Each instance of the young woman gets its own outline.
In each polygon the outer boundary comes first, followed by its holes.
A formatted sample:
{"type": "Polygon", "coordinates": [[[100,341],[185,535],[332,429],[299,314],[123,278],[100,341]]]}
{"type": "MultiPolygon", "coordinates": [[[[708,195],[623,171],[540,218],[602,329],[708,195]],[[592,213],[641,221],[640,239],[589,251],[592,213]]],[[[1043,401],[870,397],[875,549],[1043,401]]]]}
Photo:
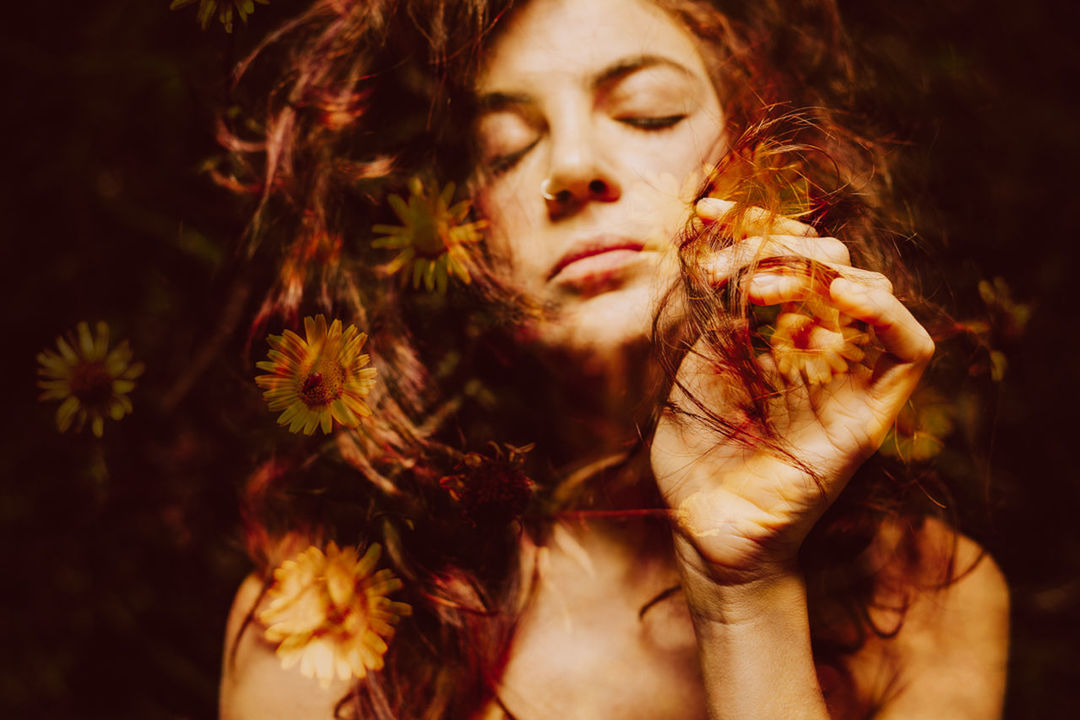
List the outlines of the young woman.
{"type": "MultiPolygon", "coordinates": [[[[906,305],[923,306],[885,231],[890,204],[881,187],[878,148],[841,125],[836,107],[852,81],[833,4],[537,0],[507,4],[325,1],[286,30],[299,36],[266,126],[262,151],[262,199],[252,236],[287,242],[265,317],[296,314],[307,284],[322,284],[312,306],[364,329],[378,376],[367,400],[373,413],[310,463],[270,461],[250,484],[257,571],[240,589],[227,627],[221,717],[596,718],[996,717],[1001,711],[1007,638],[1007,595],[1000,573],[975,544],[930,515],[896,469],[871,459],[930,363],[935,343],[906,305]],[[272,630],[293,572],[335,554],[294,555],[329,541],[360,548],[347,565],[372,570],[374,542],[386,548],[380,564],[402,580],[392,602],[380,600],[386,631],[365,671],[313,680],[278,659],[289,632],[272,630]],[[405,229],[385,228],[384,193],[411,187],[416,204],[397,203],[405,229]],[[420,247],[423,198],[450,261],[420,247]],[[433,195],[449,180],[456,181],[474,214],[433,195]],[[330,453],[361,471],[314,470],[330,453]],[[412,254],[397,257],[378,247],[412,241],[412,254]],[[451,284],[445,296],[410,286],[451,284]],[[402,284],[393,272],[418,267],[402,284]]],[[[307,343],[335,334],[314,320],[307,343]]],[[[337,595],[327,569],[322,611],[337,595]]]]}

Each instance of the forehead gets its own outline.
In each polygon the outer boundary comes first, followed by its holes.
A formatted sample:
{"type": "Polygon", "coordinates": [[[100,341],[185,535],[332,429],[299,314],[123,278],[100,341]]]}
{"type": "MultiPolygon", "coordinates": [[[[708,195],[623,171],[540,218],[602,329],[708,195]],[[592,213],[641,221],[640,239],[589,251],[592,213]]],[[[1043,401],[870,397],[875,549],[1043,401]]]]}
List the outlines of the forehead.
{"type": "Polygon", "coordinates": [[[669,14],[647,0],[532,0],[511,16],[508,24],[488,50],[477,84],[480,90],[501,89],[505,86],[534,85],[556,79],[587,77],[621,59],[646,55],[667,58],[702,76],[707,74],[693,36],[669,14]]]}

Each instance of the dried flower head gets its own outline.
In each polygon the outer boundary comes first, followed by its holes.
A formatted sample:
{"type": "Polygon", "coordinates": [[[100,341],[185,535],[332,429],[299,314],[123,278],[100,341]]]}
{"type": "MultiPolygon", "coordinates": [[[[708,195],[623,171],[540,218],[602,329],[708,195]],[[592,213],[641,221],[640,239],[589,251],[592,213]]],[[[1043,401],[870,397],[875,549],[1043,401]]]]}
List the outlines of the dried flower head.
{"type": "Polygon", "coordinates": [[[507,523],[521,516],[526,509],[532,496],[534,484],[523,471],[524,457],[535,445],[519,447],[508,445],[503,448],[492,442],[493,456],[487,456],[480,453],[467,453],[455,469],[455,474],[440,478],[440,484],[459,505],[465,518],[474,526],[489,526],[507,523]]]}
{"type": "Polygon", "coordinates": [[[39,380],[37,385],[44,390],[38,400],[62,400],[56,415],[57,428],[63,433],[74,424],[76,431],[80,431],[89,419],[94,436],[102,437],[106,415],[118,421],[134,409],[128,395],[134,388],[134,381],[146,369],[143,363],[131,363],[132,353],[126,340],[109,350],[109,328],[105,322],[97,322],[96,333],[92,335],[88,323],[79,322],[75,334],[58,337],[56,342],[59,354],[50,350],[43,351],[37,355],[39,380]]]}
{"type": "Polygon", "coordinates": [[[370,416],[371,412],[364,400],[375,383],[376,369],[365,367],[369,362],[369,355],[359,352],[367,337],[352,324],[343,330],[341,320],[334,320],[328,329],[325,317],[321,315],[304,318],[306,339],[288,330],[281,335],[269,335],[269,360],[257,363],[256,367],[269,373],[255,377],[256,384],[265,390],[264,395],[272,411],[283,410],[277,421],[281,425],[289,424],[289,432],[302,431],[309,436],[319,426],[326,435],[330,433],[334,421],[345,427],[358,427],[360,418],[370,416]]]}
{"type": "Polygon", "coordinates": [[[375,571],[382,550],[378,544],[371,544],[361,558],[355,547],[340,548],[331,541],[324,552],[313,545],[274,570],[274,580],[267,592],[267,605],[258,614],[258,621],[266,626],[265,638],[278,646],[276,652],[286,670],[298,664],[302,675],[316,679],[326,688],[333,679],[364,678],[368,670],[381,671],[386,651],[400,618],[411,614],[411,607],[405,603],[392,601],[386,596],[402,587],[402,582],[388,569],[375,571]]]}
{"type": "Polygon", "coordinates": [[[402,222],[402,226],[374,225],[373,231],[384,236],[372,241],[372,247],[401,250],[395,258],[380,269],[384,274],[391,275],[403,269],[405,279],[411,274],[413,288],[419,287],[421,280],[428,291],[445,292],[450,278],[455,276],[465,284],[471,283],[466,245],[478,242],[481,238],[480,230],[486,225],[484,221],[464,222],[469,213],[470,204],[465,200],[451,206],[455,185],[449,182],[440,192],[437,188],[428,188],[421,179],[415,177],[409,182],[410,196],[407,202],[398,195],[390,195],[389,203],[402,222]]]}

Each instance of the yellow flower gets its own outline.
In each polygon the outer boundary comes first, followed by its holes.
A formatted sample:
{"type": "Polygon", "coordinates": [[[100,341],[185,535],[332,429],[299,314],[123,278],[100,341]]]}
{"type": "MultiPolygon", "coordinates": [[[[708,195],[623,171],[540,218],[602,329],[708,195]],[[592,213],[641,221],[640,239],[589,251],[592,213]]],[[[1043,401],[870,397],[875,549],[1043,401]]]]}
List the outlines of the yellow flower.
{"type": "Polygon", "coordinates": [[[105,416],[118,420],[134,410],[128,395],[135,387],[134,381],[145,369],[143,363],[131,363],[131,351],[126,339],[109,352],[109,327],[104,321],[96,324],[96,334],[92,335],[88,323],[79,322],[76,329],[76,334],[58,337],[56,342],[59,354],[48,349],[37,355],[39,380],[37,385],[44,390],[39,400],[62,400],[56,415],[57,428],[64,433],[73,423],[79,432],[89,419],[94,436],[102,437],[105,416]]]}
{"type": "MultiPolygon", "coordinates": [[[[199,0],[200,4],[198,9],[196,19],[204,31],[215,13],[228,34],[232,32],[234,13],[242,21],[246,22],[247,16],[254,12],[255,3],[265,5],[269,4],[269,0],[199,0]]],[[[196,0],[174,0],[170,5],[170,10],[180,9],[196,2],[196,0]]]]}
{"type": "Polygon", "coordinates": [[[811,385],[828,383],[834,374],[842,374],[848,372],[848,362],[859,362],[866,356],[860,346],[865,345],[868,339],[867,334],[846,323],[843,315],[841,320],[830,328],[822,323],[820,319],[797,312],[782,312],[777,316],[775,328],[769,340],[779,373],[793,383],[805,382],[811,385]]]}
{"type": "Polygon", "coordinates": [[[410,196],[408,202],[396,194],[389,197],[390,205],[402,222],[402,226],[374,225],[373,231],[384,236],[372,241],[372,247],[402,250],[395,258],[380,269],[388,276],[404,268],[407,279],[410,265],[413,288],[419,287],[421,280],[427,290],[445,293],[449,279],[455,276],[467,285],[472,280],[467,268],[468,257],[465,245],[481,240],[480,230],[487,224],[483,221],[464,223],[470,207],[466,200],[450,206],[454,191],[453,183],[447,184],[440,193],[434,188],[426,188],[420,179],[415,177],[409,182],[410,196]]]}
{"type": "Polygon", "coordinates": [[[389,569],[375,570],[381,551],[379,544],[371,544],[361,559],[355,547],[340,548],[332,541],[324,552],[314,545],[274,570],[274,580],[267,593],[267,606],[258,613],[258,620],[266,626],[265,637],[269,642],[278,643],[277,654],[286,670],[299,663],[301,673],[327,687],[333,679],[364,678],[368,670],[380,671],[384,664],[383,658],[400,617],[411,615],[411,607],[405,603],[392,601],[386,596],[402,587],[402,583],[389,569]]]}
{"type": "Polygon", "coordinates": [[[265,390],[264,395],[271,411],[283,410],[277,421],[281,425],[289,424],[289,432],[302,431],[309,436],[318,425],[326,435],[330,433],[334,420],[346,427],[358,427],[361,417],[369,417],[371,412],[364,401],[375,382],[376,369],[366,367],[370,356],[359,352],[367,337],[352,324],[343,330],[341,320],[334,320],[328,330],[325,318],[322,314],[304,319],[306,340],[287,329],[282,336],[272,335],[267,339],[272,348],[268,354],[269,360],[257,363],[256,367],[269,373],[255,377],[256,384],[265,390]]]}

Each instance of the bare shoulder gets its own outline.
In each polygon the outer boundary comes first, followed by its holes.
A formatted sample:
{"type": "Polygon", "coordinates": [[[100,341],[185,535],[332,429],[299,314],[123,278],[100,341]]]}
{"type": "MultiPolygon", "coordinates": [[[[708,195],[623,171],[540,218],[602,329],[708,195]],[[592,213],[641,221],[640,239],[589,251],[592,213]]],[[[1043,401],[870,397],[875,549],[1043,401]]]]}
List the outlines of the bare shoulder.
{"type": "MultiPolygon", "coordinates": [[[[914,564],[892,559],[884,569],[906,589],[906,594],[886,592],[869,614],[880,630],[895,629],[901,615],[895,608],[906,605],[903,621],[894,636],[874,639],[853,658],[860,667],[852,669],[866,683],[877,682],[880,713],[875,717],[893,719],[950,717],[962,720],[987,720],[1000,717],[1005,687],[1009,631],[1009,596],[1004,576],[993,559],[979,544],[932,518],[924,523],[917,536],[918,560],[914,564]]],[[[877,543],[886,548],[890,542],[890,531],[887,527],[877,543]]]]}
{"type": "Polygon", "coordinates": [[[336,681],[325,689],[316,681],[301,675],[297,667],[284,671],[271,644],[264,639],[258,622],[245,622],[261,600],[263,584],[260,578],[250,575],[241,585],[236,595],[227,621],[222,674],[219,699],[220,720],[281,720],[333,718],[335,705],[349,690],[348,683],[336,681]]]}

